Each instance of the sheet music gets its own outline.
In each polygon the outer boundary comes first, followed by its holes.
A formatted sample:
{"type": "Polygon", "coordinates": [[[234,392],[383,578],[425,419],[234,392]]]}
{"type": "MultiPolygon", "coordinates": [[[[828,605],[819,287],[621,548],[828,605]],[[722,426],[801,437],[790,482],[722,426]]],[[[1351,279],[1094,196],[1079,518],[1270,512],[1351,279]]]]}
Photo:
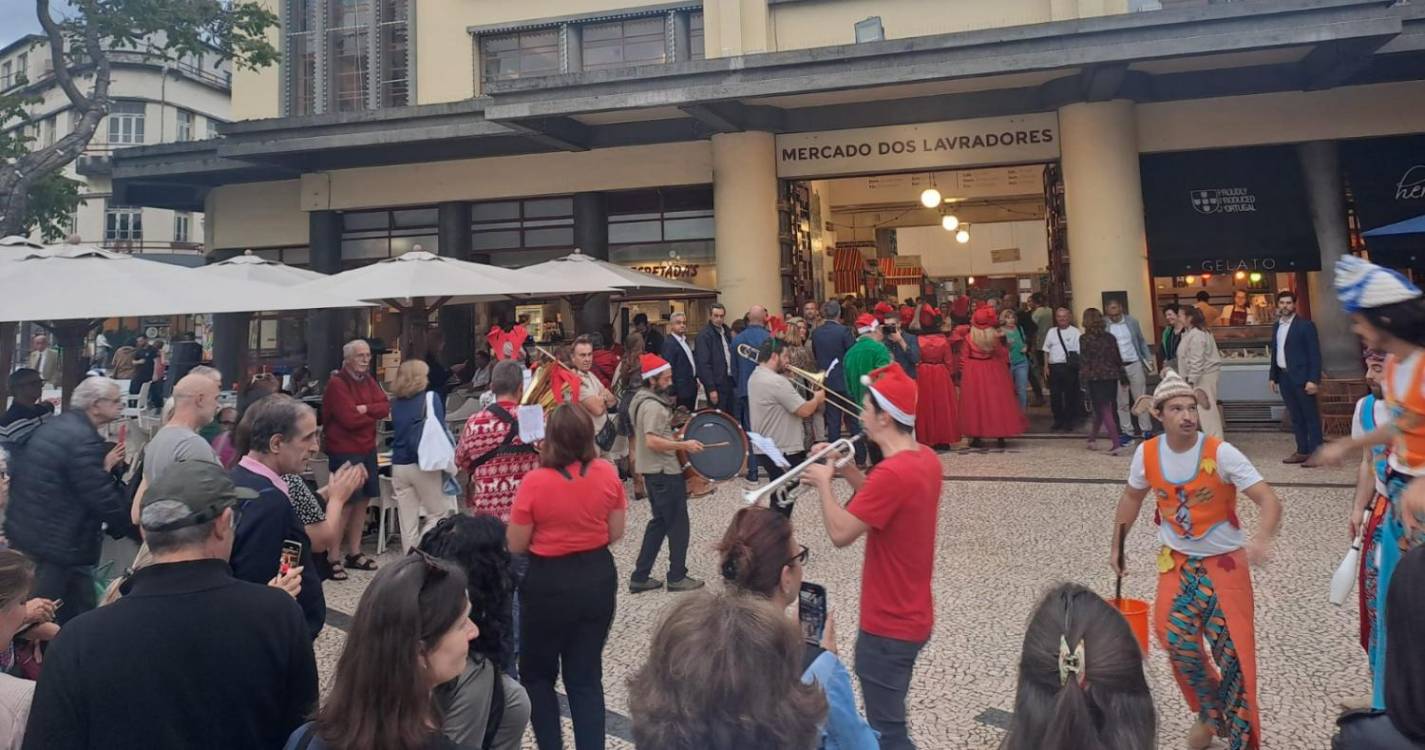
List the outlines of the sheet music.
{"type": "Polygon", "coordinates": [[[544,411],[542,407],[537,405],[522,405],[517,408],[517,415],[519,430],[519,439],[527,446],[545,438],[545,426],[544,411]]]}
{"type": "Polygon", "coordinates": [[[838,359],[834,359],[826,369],[825,372],[830,373],[836,368],[839,363],[839,357],[838,359]]]}
{"type": "Polygon", "coordinates": [[[775,465],[781,468],[791,468],[789,461],[772,440],[755,432],[748,432],[749,441],[757,451],[771,459],[775,465]]]}

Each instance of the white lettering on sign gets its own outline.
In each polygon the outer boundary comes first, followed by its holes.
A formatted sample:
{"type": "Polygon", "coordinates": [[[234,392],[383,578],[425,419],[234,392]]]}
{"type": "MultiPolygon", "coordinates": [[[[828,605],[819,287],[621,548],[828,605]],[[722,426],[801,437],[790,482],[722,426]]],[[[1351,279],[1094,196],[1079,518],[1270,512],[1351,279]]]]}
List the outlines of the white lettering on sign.
{"type": "Polygon", "coordinates": [[[782,134],[776,138],[779,177],[790,178],[865,172],[991,165],[1053,160],[1059,157],[1058,117],[1054,112],[1028,115],[808,133],[782,134]]]}
{"type": "Polygon", "coordinates": [[[1234,272],[1239,270],[1250,271],[1275,271],[1278,265],[1275,258],[1249,258],[1247,259],[1211,259],[1202,261],[1200,271],[1211,273],[1219,273],[1234,272]]]}
{"type": "Polygon", "coordinates": [[[1396,186],[1395,199],[1400,200],[1418,200],[1425,199],[1425,165],[1416,165],[1409,168],[1401,177],[1396,186]]]}
{"type": "Polygon", "coordinates": [[[1189,195],[1192,206],[1197,212],[1204,214],[1217,214],[1251,212],[1256,212],[1256,196],[1244,187],[1201,189],[1190,190],[1189,195]]]}

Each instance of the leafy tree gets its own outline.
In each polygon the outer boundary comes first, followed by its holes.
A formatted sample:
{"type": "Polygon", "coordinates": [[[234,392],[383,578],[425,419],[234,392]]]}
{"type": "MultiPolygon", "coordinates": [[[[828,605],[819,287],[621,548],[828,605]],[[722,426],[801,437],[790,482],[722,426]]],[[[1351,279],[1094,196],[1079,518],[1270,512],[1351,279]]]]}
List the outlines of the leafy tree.
{"type": "Polygon", "coordinates": [[[279,53],[267,39],[267,31],[278,24],[277,16],[253,0],[72,0],[72,15],[56,19],[47,0],[36,0],[36,15],[47,39],[55,80],[76,112],[74,130],[48,146],[30,151],[33,136],[23,131],[30,122],[23,97],[0,97],[0,123],[11,131],[0,135],[0,235],[21,234],[38,225],[48,238],[61,229],[78,198],[78,185],[58,172],[84,151],[110,107],[111,52],[123,51],[140,52],[155,59],[177,61],[192,55],[218,53],[240,68],[261,68],[277,61],[279,53]]]}

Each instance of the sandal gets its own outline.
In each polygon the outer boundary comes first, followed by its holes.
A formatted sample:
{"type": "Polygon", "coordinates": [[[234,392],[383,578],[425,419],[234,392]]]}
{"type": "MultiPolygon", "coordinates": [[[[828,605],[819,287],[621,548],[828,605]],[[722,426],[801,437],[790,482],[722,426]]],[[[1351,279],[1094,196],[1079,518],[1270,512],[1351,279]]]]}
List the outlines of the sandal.
{"type": "Polygon", "coordinates": [[[340,561],[328,559],[328,564],[329,570],[328,579],[336,581],[344,581],[349,579],[349,577],[340,561]]]}
{"type": "Polygon", "coordinates": [[[355,570],[372,571],[377,570],[378,566],[374,560],[362,553],[350,554],[345,557],[345,566],[355,570]]]}

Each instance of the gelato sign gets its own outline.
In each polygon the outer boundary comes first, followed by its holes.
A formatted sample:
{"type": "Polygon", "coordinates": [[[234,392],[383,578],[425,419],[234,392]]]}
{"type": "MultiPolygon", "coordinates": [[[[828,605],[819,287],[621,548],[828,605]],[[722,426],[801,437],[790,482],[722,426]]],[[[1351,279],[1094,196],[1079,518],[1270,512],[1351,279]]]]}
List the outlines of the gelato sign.
{"type": "Polygon", "coordinates": [[[908,125],[778,135],[776,141],[779,178],[796,178],[863,173],[1010,164],[1053,160],[1059,157],[1058,117],[1054,112],[1020,116],[988,118],[908,125]]]}

